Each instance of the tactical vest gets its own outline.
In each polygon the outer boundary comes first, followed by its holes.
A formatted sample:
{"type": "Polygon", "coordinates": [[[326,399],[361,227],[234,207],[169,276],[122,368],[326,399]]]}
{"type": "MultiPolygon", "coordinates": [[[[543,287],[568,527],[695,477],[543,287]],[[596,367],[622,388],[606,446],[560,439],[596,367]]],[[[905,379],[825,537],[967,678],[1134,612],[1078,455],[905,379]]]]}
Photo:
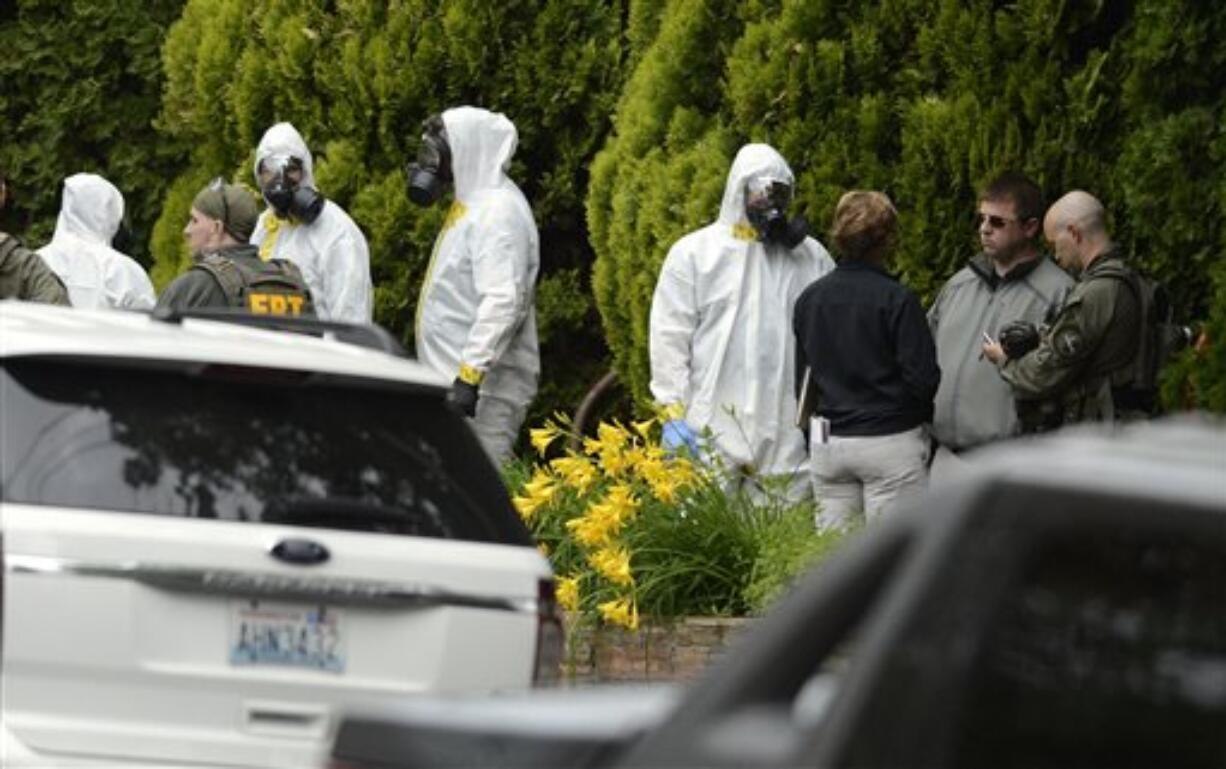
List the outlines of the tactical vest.
{"type": "Polygon", "coordinates": [[[208,273],[217,281],[226,297],[228,306],[243,309],[253,314],[262,314],[316,317],[310,293],[298,267],[290,261],[275,259],[260,263],[260,269],[255,269],[241,260],[232,259],[216,254],[208,254],[192,267],[208,273]]]}
{"type": "MultiPolygon", "coordinates": [[[[1143,373],[1152,357],[1147,352],[1146,337],[1155,317],[1154,293],[1139,274],[1118,260],[1101,262],[1089,280],[1103,279],[1119,281],[1128,287],[1123,289],[1137,301],[1140,342],[1132,349],[1121,349],[1108,356],[1095,360],[1076,382],[1052,399],[1016,401],[1020,430],[1024,434],[1051,431],[1066,424],[1103,421],[1109,422],[1140,417],[1152,404],[1152,395],[1147,399],[1141,391],[1148,386],[1153,387],[1154,377],[1143,373]]],[[[1050,309],[1044,325],[1049,328],[1063,312],[1073,292],[1069,291],[1050,309]]]]}
{"type": "MultiPolygon", "coordinates": [[[[1062,423],[1067,424],[1081,422],[1110,422],[1136,418],[1138,409],[1130,402],[1124,403],[1123,393],[1132,391],[1132,387],[1140,378],[1138,372],[1145,345],[1139,340],[1137,346],[1130,350],[1120,350],[1113,356],[1097,361],[1095,366],[1086,372],[1082,380],[1070,388],[1062,398],[1062,423]]],[[[1152,294],[1144,289],[1139,275],[1127,265],[1116,260],[1102,263],[1096,270],[1092,279],[1116,280],[1122,283],[1137,302],[1138,310],[1139,335],[1144,338],[1154,309],[1151,302],[1152,294]]]]}

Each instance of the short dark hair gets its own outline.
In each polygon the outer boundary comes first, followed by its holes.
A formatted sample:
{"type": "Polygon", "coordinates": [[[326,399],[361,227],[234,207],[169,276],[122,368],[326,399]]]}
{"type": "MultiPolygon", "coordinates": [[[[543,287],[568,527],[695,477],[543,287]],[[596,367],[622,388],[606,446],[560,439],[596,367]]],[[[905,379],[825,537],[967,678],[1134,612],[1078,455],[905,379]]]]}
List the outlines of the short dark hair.
{"type": "Polygon", "coordinates": [[[1043,217],[1044,205],[1042,192],[1036,183],[1023,174],[1010,171],[999,175],[985,187],[979,199],[983,201],[1010,201],[1013,205],[1017,216],[1022,222],[1043,217]]]}

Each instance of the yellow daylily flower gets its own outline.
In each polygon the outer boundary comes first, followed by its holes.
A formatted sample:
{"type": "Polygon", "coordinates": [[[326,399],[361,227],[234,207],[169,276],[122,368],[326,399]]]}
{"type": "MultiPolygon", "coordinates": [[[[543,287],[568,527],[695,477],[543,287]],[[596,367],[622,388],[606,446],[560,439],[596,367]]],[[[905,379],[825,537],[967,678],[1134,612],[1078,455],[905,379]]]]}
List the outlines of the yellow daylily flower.
{"type": "Polygon", "coordinates": [[[538,469],[530,480],[524,486],[523,490],[529,497],[542,500],[545,504],[551,501],[558,491],[557,479],[547,471],[538,469]]]}
{"type": "Polygon", "coordinates": [[[518,495],[511,500],[524,523],[530,523],[535,516],[540,507],[545,504],[546,500],[537,497],[518,495]]]}
{"type": "Polygon", "coordinates": [[[598,427],[597,434],[600,442],[611,448],[621,449],[627,445],[631,440],[631,435],[623,426],[615,422],[611,423],[602,422],[598,427]]]}
{"type": "Polygon", "coordinates": [[[605,503],[619,521],[625,521],[634,517],[638,510],[640,503],[634,495],[632,487],[624,483],[619,483],[609,488],[605,499],[605,503]]]}
{"type": "Polygon", "coordinates": [[[585,493],[598,479],[598,472],[594,465],[586,457],[571,455],[551,460],[550,466],[566,483],[581,494],[585,493]]]}
{"type": "Polygon", "coordinates": [[[574,612],[579,610],[580,600],[579,581],[579,577],[567,577],[558,579],[556,587],[556,598],[559,605],[563,610],[574,612]]]}
{"type": "Polygon", "coordinates": [[[616,522],[604,516],[594,516],[589,514],[574,518],[566,522],[565,526],[579,543],[589,547],[600,547],[607,543],[618,527],[616,522]]]}
{"type": "Polygon", "coordinates": [[[662,476],[649,482],[654,496],[659,500],[667,504],[671,504],[677,501],[677,493],[682,485],[679,482],[666,476],[662,476]]]}
{"type": "Polygon", "coordinates": [[[626,586],[633,584],[633,578],[630,566],[630,553],[623,547],[605,547],[589,556],[588,561],[596,572],[615,584],[626,586]]]}
{"type": "Polygon", "coordinates": [[[659,422],[655,417],[645,420],[632,422],[633,429],[647,442],[650,443],[651,439],[650,429],[659,422]]]}
{"type": "Polygon", "coordinates": [[[626,598],[622,598],[601,603],[597,607],[605,621],[622,626],[630,630],[637,630],[639,622],[637,607],[632,601],[626,598]]]}
{"type": "Polygon", "coordinates": [[[552,422],[547,422],[544,427],[529,429],[531,444],[540,456],[544,457],[550,445],[562,434],[557,425],[552,422]]]}

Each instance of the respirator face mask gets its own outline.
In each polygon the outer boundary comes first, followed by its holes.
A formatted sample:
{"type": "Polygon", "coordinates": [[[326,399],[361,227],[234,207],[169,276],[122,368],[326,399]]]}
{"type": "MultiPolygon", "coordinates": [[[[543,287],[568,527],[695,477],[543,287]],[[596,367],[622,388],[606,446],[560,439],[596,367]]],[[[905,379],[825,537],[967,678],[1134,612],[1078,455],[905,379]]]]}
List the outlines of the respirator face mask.
{"type": "Polygon", "coordinates": [[[323,208],[324,198],[313,188],[303,184],[304,172],[302,159],[289,155],[272,155],[260,161],[258,176],[262,196],[280,218],[294,218],[308,224],[316,220],[323,208]]]}
{"type": "Polygon", "coordinates": [[[792,186],[788,181],[763,177],[749,180],[746,187],[746,215],[749,222],[757,231],[759,240],[765,243],[776,243],[790,250],[800,245],[810,232],[807,222],[801,215],[788,219],[786,214],[792,200],[792,186]]]}
{"type": "Polygon", "coordinates": [[[425,207],[432,205],[441,198],[446,184],[452,181],[451,152],[447,137],[445,125],[440,115],[433,115],[423,123],[423,133],[416,161],[407,165],[407,195],[413,203],[425,207]]]}

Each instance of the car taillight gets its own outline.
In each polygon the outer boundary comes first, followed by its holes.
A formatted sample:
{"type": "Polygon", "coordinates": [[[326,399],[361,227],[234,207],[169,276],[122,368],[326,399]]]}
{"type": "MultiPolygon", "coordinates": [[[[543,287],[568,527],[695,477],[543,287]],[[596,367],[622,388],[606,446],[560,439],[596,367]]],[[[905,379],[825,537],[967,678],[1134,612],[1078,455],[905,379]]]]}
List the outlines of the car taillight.
{"type": "Polygon", "coordinates": [[[538,625],[536,652],[533,680],[534,686],[549,686],[557,684],[560,679],[564,648],[564,633],[561,615],[556,599],[554,579],[538,580],[538,599],[537,603],[538,625]]]}

